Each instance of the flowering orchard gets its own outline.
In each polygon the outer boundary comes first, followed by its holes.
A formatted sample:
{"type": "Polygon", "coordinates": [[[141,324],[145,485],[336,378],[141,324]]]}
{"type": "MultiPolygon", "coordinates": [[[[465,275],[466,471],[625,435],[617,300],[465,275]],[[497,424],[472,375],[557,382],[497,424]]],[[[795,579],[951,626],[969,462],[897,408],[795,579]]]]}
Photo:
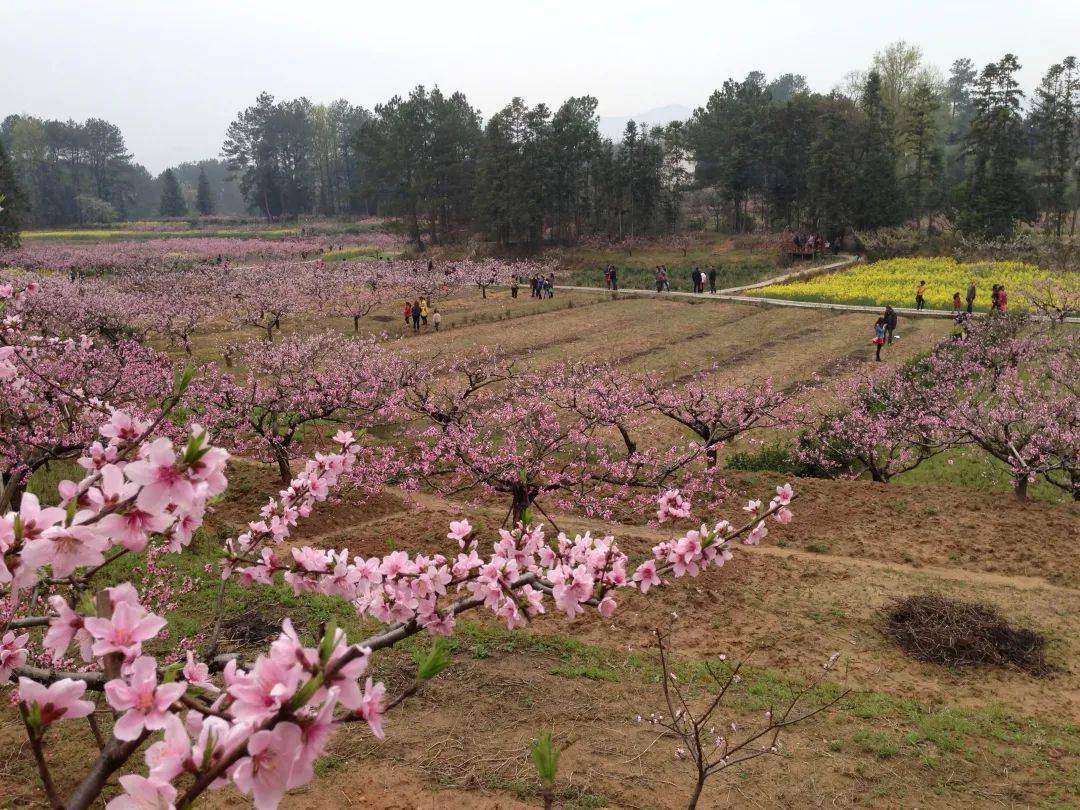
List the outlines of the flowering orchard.
{"type": "Polygon", "coordinates": [[[203,263],[223,264],[225,260],[266,261],[296,261],[313,259],[336,247],[363,245],[379,249],[389,249],[401,246],[401,240],[394,235],[372,231],[361,236],[343,235],[287,239],[208,237],[191,237],[96,241],[98,242],[26,241],[21,247],[0,251],[0,265],[31,270],[74,271],[82,273],[121,272],[138,269],[156,269],[166,265],[185,266],[203,263]]]}
{"type": "Polygon", "coordinates": [[[167,269],[153,265],[151,259],[128,262],[120,254],[112,258],[117,265],[107,274],[70,280],[67,276],[9,271],[7,281],[13,284],[36,283],[41,291],[23,317],[43,331],[70,336],[101,336],[111,341],[128,336],[142,341],[154,335],[190,353],[193,336],[201,330],[227,325],[250,330],[271,342],[284,324],[294,318],[335,316],[350,319],[355,333],[360,331],[360,322],[379,305],[425,297],[429,302],[475,286],[508,285],[512,279],[550,272],[550,267],[529,262],[507,263],[493,260],[453,262],[437,266],[425,261],[331,261],[287,259],[254,265],[198,264],[167,269]]]}
{"type": "Polygon", "coordinates": [[[1080,397],[1076,382],[1080,377],[1080,349],[1075,332],[1057,330],[1016,318],[994,318],[965,324],[960,334],[941,343],[926,357],[904,367],[846,381],[838,387],[839,407],[802,436],[797,453],[802,460],[843,476],[865,474],[883,483],[944,451],[963,446],[975,446],[1008,467],[1017,495],[1024,498],[1029,484],[1040,478],[1080,500],[1080,397]]]}
{"type": "MultiPolygon", "coordinates": [[[[93,352],[94,338],[55,337],[32,320],[41,287],[1,287],[0,384],[28,400],[58,398],[63,408],[42,411],[42,423],[79,425],[64,453],[78,452],[81,480],[61,482],[54,507],[25,492],[0,515],[0,683],[10,684],[45,794],[53,807],[86,808],[115,791],[109,779],[123,769],[111,808],[189,806],[204,793],[233,786],[261,808],[275,807],[286,791],[309,782],[331,735],[343,724],[360,723],[379,739],[387,732],[385,715],[448,664],[446,648],[436,644],[420,663],[414,685],[395,697],[369,672],[373,655],[419,633],[450,635],[461,614],[485,609],[514,629],[552,608],[571,617],[590,609],[610,618],[626,589],[647,593],[669,581],[730,561],[735,542],[759,543],[769,520],[791,520],[792,487],[779,487],[769,503],[748,503],[749,519],[737,526],[721,519],[656,545],[644,560],[631,561],[612,536],[549,534],[525,511],[486,548],[466,518],[451,521],[447,537],[458,544],[457,555],[394,553],[366,559],[343,550],[297,547],[289,541],[296,526],[336,489],[363,472],[368,457],[353,431],[341,429],[238,535],[223,541],[218,568],[223,581],[287,584],[296,593],[337,597],[384,626],[368,638],[350,640],[331,622],[310,642],[285,618],[278,638],[251,662],[217,654],[222,607],[205,648],[168,638],[187,655],[171,664],[163,643],[171,623],[160,594],[146,580],[105,585],[120,559],[139,555],[152,570],[156,553],[187,550],[211,501],[227,490],[227,454],[198,423],[181,433],[176,427],[177,406],[198,389],[186,371],[164,392],[156,371],[147,390],[123,390],[125,409],[111,404],[120,385],[91,393],[49,351],[57,345],[93,352]],[[88,722],[101,746],[64,768],[77,774],[73,788],[61,792],[51,745],[67,724],[88,722]]],[[[267,390],[250,380],[229,390],[249,413],[286,412],[334,408],[345,423],[397,404],[378,387],[344,403],[326,379],[352,364],[390,366],[365,356],[371,343],[325,344],[320,336],[283,344],[262,370],[267,376],[296,377],[267,390]],[[326,351],[333,369],[305,367],[312,344],[326,351]]],[[[571,387],[545,393],[559,407],[580,415],[594,412],[603,387],[577,397],[571,387]]],[[[659,497],[656,520],[689,519],[693,508],[684,494],[671,488],[659,497]]],[[[451,425],[465,419],[435,406],[430,392],[409,405],[451,425]]],[[[461,370],[475,396],[492,373],[483,367],[461,370]]],[[[231,410],[229,401],[208,406],[207,414],[228,436],[233,428],[212,409],[231,410]]],[[[32,457],[34,439],[12,434],[22,458],[32,457]]],[[[571,369],[560,378],[564,387],[580,382],[571,369]]],[[[449,396],[451,406],[463,411],[463,396],[449,396]]],[[[366,375],[342,388],[371,385],[366,375]]],[[[626,484],[620,472],[604,484],[626,484]]]]}

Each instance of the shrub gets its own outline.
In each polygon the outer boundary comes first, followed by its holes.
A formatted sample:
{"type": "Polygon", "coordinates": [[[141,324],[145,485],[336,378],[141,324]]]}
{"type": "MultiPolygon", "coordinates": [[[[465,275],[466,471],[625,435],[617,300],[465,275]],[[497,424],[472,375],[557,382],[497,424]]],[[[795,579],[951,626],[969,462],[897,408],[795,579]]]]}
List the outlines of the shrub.
{"type": "Polygon", "coordinates": [[[95,196],[87,194],[79,194],[76,199],[81,223],[111,223],[117,220],[118,216],[115,208],[110,203],[95,196]]]}
{"type": "Polygon", "coordinates": [[[727,455],[724,466],[728,469],[753,472],[773,472],[804,477],[824,477],[821,467],[800,461],[783,445],[777,444],[763,447],[755,451],[737,451],[727,455]]]}

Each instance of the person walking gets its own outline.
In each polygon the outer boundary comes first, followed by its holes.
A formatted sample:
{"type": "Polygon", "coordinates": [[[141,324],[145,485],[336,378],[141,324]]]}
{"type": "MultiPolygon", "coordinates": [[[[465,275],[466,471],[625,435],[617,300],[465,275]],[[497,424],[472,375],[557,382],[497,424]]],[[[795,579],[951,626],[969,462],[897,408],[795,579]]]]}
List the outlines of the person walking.
{"type": "Polygon", "coordinates": [[[511,297],[515,299],[518,297],[518,281],[516,275],[514,275],[511,280],[511,284],[510,289],[511,293],[511,297]]]}
{"type": "Polygon", "coordinates": [[[432,315],[432,320],[435,331],[439,333],[442,319],[439,309],[435,308],[432,315]]]}
{"type": "Polygon", "coordinates": [[[896,312],[890,305],[886,305],[884,316],[885,336],[888,344],[892,344],[898,319],[896,312]]]}
{"type": "Polygon", "coordinates": [[[669,274],[667,269],[665,265],[661,265],[661,279],[662,277],[664,291],[670,291],[670,287],[669,274]]]}
{"type": "Polygon", "coordinates": [[[410,321],[412,313],[412,305],[406,298],[404,308],[404,319],[406,328],[408,328],[410,321]]]}
{"type": "Polygon", "coordinates": [[[610,268],[610,272],[611,288],[614,292],[618,290],[617,273],[617,269],[613,264],[610,268]]]}
{"type": "Polygon", "coordinates": [[[923,310],[925,302],[924,294],[926,286],[926,281],[920,281],[915,290],[915,294],[916,310],[923,310]]]}
{"type": "Polygon", "coordinates": [[[717,270],[713,266],[709,271],[708,275],[710,287],[710,293],[715,295],[716,291],[717,270]]]}
{"type": "Polygon", "coordinates": [[[663,279],[662,270],[660,266],[658,265],[655,270],[655,276],[656,292],[659,293],[663,291],[663,279]]]}
{"type": "Polygon", "coordinates": [[[428,323],[429,307],[426,297],[422,297],[420,300],[420,313],[422,324],[426,327],[428,323]]]}
{"type": "Polygon", "coordinates": [[[701,292],[700,274],[699,270],[696,266],[692,271],[691,275],[692,285],[692,291],[696,294],[701,292]]]}
{"type": "Polygon", "coordinates": [[[885,342],[885,335],[886,329],[884,316],[878,318],[875,324],[875,332],[873,342],[876,347],[876,361],[881,362],[881,349],[885,342]]]}
{"type": "Polygon", "coordinates": [[[419,301],[413,301],[411,308],[411,316],[412,326],[414,333],[418,333],[420,329],[420,321],[421,313],[419,301]]]}
{"type": "Polygon", "coordinates": [[[973,280],[969,284],[966,293],[966,310],[969,315],[973,312],[973,307],[976,296],[976,286],[973,280]]]}

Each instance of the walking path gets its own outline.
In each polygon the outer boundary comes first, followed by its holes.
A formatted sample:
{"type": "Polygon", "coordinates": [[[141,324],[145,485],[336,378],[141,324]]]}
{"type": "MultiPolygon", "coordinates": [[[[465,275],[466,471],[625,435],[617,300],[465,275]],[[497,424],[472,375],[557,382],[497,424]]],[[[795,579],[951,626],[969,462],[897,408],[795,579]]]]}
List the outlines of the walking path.
{"type": "MultiPolygon", "coordinates": [[[[807,268],[777,276],[752,284],[723,289],[715,293],[697,293],[677,291],[657,292],[651,289],[621,288],[615,292],[602,287],[558,285],[554,289],[569,291],[610,293],[619,295],[690,300],[715,300],[745,303],[763,306],[774,306],[880,314],[883,310],[883,305],[856,305],[836,303],[803,301],[755,296],[740,294],[746,291],[835,271],[854,265],[860,261],[857,256],[845,255],[841,261],[826,265],[807,268]]],[[[954,315],[951,310],[918,310],[912,307],[894,307],[896,314],[912,317],[953,319],[954,315]]],[[[1065,318],[1065,323],[1080,324],[1080,317],[1065,318]]],[[[974,313],[975,317],[984,316],[988,313],[974,313]]]]}

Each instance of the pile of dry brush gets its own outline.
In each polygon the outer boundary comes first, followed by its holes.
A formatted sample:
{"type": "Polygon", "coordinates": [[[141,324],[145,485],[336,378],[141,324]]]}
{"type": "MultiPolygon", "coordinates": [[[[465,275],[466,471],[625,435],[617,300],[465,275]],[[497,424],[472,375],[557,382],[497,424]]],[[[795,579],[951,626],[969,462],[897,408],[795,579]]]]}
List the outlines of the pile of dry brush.
{"type": "Polygon", "coordinates": [[[886,612],[888,632],[907,654],[918,660],[953,666],[980,664],[1017,667],[1033,674],[1044,674],[1048,668],[1044,658],[1045,638],[1033,630],[1013,627],[993,609],[977,603],[949,599],[939,595],[930,594],[907,597],[890,606],[886,612]]]}

